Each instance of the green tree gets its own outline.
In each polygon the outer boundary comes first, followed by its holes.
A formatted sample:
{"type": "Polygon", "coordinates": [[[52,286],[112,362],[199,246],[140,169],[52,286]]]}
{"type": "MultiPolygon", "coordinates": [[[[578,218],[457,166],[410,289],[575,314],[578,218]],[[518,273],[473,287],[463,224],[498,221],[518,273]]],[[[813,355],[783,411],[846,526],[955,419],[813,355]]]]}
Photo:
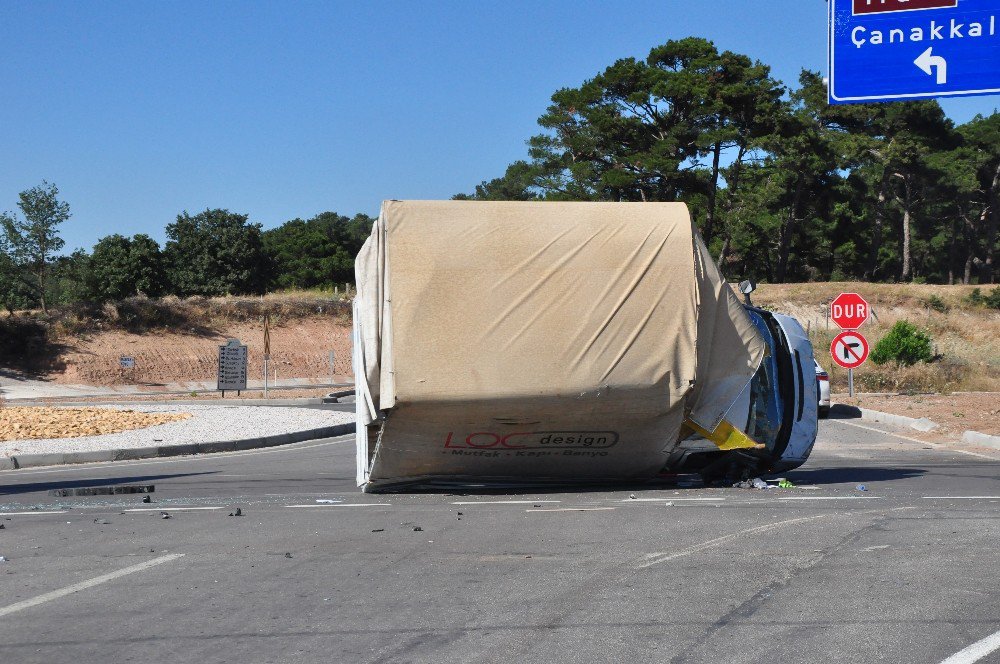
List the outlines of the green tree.
{"type": "Polygon", "coordinates": [[[22,268],[13,260],[9,252],[0,245],[0,304],[8,311],[8,315],[12,316],[16,310],[29,308],[33,303],[33,290],[29,288],[25,281],[22,268]]]}
{"type": "Polygon", "coordinates": [[[460,194],[453,196],[453,200],[510,201],[522,201],[539,199],[539,195],[535,190],[535,182],[540,173],[537,167],[522,160],[509,165],[503,176],[477,185],[473,195],[460,194]]]}
{"type": "Polygon", "coordinates": [[[59,201],[57,186],[43,180],[42,184],[20,193],[18,206],[23,214],[23,219],[16,214],[7,212],[0,214],[0,226],[5,237],[5,244],[10,247],[13,260],[31,275],[30,284],[38,298],[43,310],[47,311],[46,293],[49,268],[54,255],[64,246],[64,242],[58,235],[58,225],[70,218],[69,204],[59,201]]]}
{"type": "Polygon", "coordinates": [[[276,228],[263,232],[262,241],[271,265],[269,288],[331,288],[334,284],[354,281],[354,258],[369,235],[374,219],[360,213],[351,218],[331,212],[324,212],[308,220],[293,219],[276,228]]]}
{"type": "Polygon", "coordinates": [[[248,223],[248,216],[232,213],[224,209],[210,209],[192,216],[185,211],[166,227],[167,241],[164,252],[168,281],[174,293],[184,296],[195,295],[218,296],[230,294],[263,293],[266,286],[267,268],[261,237],[261,225],[248,223]]]}
{"type": "Polygon", "coordinates": [[[46,298],[49,303],[55,305],[64,305],[91,299],[90,285],[92,281],[90,270],[90,257],[84,249],[77,249],[70,254],[57,256],[51,261],[49,274],[46,284],[46,298]]]}
{"type": "Polygon", "coordinates": [[[147,235],[138,234],[131,238],[116,234],[100,239],[94,247],[90,262],[91,293],[94,298],[101,301],[121,299],[139,294],[155,297],[163,292],[165,273],[164,259],[158,243],[147,235]]]}

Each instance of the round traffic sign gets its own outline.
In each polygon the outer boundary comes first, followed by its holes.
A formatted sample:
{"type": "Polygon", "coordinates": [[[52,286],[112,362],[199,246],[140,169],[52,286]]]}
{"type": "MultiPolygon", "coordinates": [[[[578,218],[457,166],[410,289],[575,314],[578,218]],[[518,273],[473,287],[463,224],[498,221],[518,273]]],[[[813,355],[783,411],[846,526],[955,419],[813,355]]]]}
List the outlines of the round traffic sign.
{"type": "Polygon", "coordinates": [[[856,293],[841,293],[830,303],[830,317],[841,329],[857,329],[866,321],[869,315],[869,306],[866,300],[860,295],[856,293]]]}
{"type": "Polygon", "coordinates": [[[847,369],[855,369],[865,362],[869,354],[869,345],[864,336],[854,331],[845,331],[835,337],[831,345],[831,354],[834,362],[847,369]]]}

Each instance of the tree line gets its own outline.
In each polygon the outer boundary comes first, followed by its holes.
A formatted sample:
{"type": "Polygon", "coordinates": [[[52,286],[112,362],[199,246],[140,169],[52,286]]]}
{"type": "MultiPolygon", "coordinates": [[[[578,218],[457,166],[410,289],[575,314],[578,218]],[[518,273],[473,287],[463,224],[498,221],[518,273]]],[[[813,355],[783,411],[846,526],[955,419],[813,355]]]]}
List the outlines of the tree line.
{"type": "Polygon", "coordinates": [[[528,139],[527,158],[509,165],[503,175],[453,198],[487,200],[685,201],[729,279],[753,278],[773,282],[816,280],[918,281],[937,283],[995,283],[1000,217],[1000,113],[977,117],[957,127],[935,101],[828,106],[826,84],[817,72],[803,71],[794,90],[773,78],[769,66],[742,54],[718,50],[710,40],[688,37],[653,48],[645,59],[621,59],[578,87],[558,90],[539,122],[543,132],[528,139]]]}
{"type": "Polygon", "coordinates": [[[19,194],[18,212],[0,212],[0,304],[11,314],[18,310],[84,301],[104,302],[139,295],[213,296],[257,294],[280,289],[332,289],[335,284],[353,281],[353,259],[370,232],[374,219],[360,213],[351,218],[328,211],[306,220],[294,219],[266,232],[260,224],[250,222],[248,216],[223,209],[209,209],[194,215],[182,211],[165,229],[167,240],[163,247],[147,234],[124,236],[116,233],[99,239],[90,252],[79,249],[67,255],[58,254],[64,245],[59,226],[71,217],[69,204],[59,199],[59,191],[55,184],[44,182],[19,194]]]}
{"type": "MultiPolygon", "coordinates": [[[[918,281],[937,283],[994,283],[997,277],[998,229],[1000,225],[1000,113],[977,117],[957,127],[935,101],[828,106],[826,84],[817,72],[803,71],[795,88],[789,89],[772,77],[770,67],[743,54],[719,50],[708,40],[691,37],[655,46],[644,59],[623,58],[577,87],[557,90],[539,123],[543,131],[528,140],[527,158],[509,165],[503,175],[454,198],[480,200],[685,201],[729,280],[748,278],[773,282],[821,280],[918,281]]],[[[55,185],[45,182],[19,194],[18,211],[0,213],[0,306],[12,311],[79,301],[108,301],[130,296],[255,294],[277,289],[324,288],[353,280],[353,259],[374,223],[364,213],[349,217],[326,211],[308,220],[294,219],[267,231],[244,215],[221,209],[179,214],[167,227],[164,247],[146,234],[103,236],[92,249],[63,255],[59,227],[71,216],[55,185]]]]}

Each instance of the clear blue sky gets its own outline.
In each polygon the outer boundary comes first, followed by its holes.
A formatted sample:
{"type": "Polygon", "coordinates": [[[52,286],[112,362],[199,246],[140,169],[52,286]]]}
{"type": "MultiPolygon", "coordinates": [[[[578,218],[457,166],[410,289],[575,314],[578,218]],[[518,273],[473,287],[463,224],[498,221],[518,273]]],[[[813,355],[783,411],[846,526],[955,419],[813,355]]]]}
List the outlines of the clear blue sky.
{"type": "MultiPolygon", "coordinates": [[[[821,0],[659,0],[648,2],[453,2],[51,2],[6,0],[0,8],[0,210],[16,208],[17,193],[46,179],[57,184],[74,215],[62,228],[68,249],[91,246],[101,235],[146,233],[163,242],[163,227],[181,211],[220,207],[247,214],[266,228],[323,211],[376,214],[383,198],[446,198],[502,173],[507,163],[525,156],[525,140],[538,131],[536,121],[555,89],[578,85],[620,57],[646,55],[651,47],[673,38],[697,35],[770,64],[776,77],[792,85],[802,67],[825,71],[826,3],[821,0]]],[[[946,100],[945,109],[957,123],[1000,106],[1000,96],[946,100]]]]}

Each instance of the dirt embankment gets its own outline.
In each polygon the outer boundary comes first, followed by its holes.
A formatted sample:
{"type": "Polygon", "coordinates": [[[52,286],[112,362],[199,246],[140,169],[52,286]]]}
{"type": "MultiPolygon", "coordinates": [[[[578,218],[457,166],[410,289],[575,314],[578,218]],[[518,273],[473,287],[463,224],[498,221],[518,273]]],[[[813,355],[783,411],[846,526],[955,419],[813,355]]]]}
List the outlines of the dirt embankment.
{"type": "Polygon", "coordinates": [[[264,317],[270,317],[270,377],[330,379],[333,374],[339,382],[351,376],[350,303],[337,297],[302,293],[251,298],[137,298],[101,305],[81,305],[43,315],[37,312],[16,318],[23,342],[0,355],[0,368],[56,382],[99,386],[129,384],[158,385],[168,383],[215,380],[217,372],[218,346],[235,337],[248,346],[248,379],[257,381],[263,377],[264,317]],[[121,356],[134,358],[134,368],[125,369],[120,366],[121,356]],[[335,364],[331,371],[329,359],[332,350],[335,364]]]}
{"type": "MultiPolygon", "coordinates": [[[[57,382],[89,385],[150,384],[214,380],[217,372],[218,346],[235,337],[248,346],[248,379],[259,380],[263,376],[263,325],[243,323],[230,325],[210,333],[189,333],[160,330],[143,334],[113,331],[89,335],[85,338],[64,340],[65,349],[61,356],[66,370],[47,376],[57,382]],[[122,354],[134,358],[135,369],[121,369],[119,360],[122,354]]],[[[271,360],[271,379],[277,373],[277,378],[330,378],[329,352],[334,351],[335,366],[333,372],[341,381],[351,374],[351,329],[341,322],[328,318],[293,320],[270,330],[271,360]]]]}

